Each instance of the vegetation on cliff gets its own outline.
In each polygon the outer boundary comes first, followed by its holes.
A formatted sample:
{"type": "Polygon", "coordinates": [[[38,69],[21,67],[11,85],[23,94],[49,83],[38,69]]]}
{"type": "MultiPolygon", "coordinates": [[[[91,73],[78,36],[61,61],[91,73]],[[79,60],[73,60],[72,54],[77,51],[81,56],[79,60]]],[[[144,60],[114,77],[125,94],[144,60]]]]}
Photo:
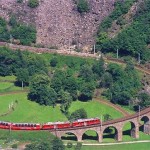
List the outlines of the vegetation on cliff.
{"type": "Polygon", "coordinates": [[[145,0],[138,5],[137,8],[136,12],[134,16],[132,16],[133,21],[131,22],[129,26],[123,28],[115,37],[109,38],[109,28],[111,27],[112,23],[114,20],[118,22],[118,24],[122,24],[124,22],[125,24],[125,19],[123,18],[123,14],[127,13],[129,9],[135,0],[128,0],[126,1],[117,1],[115,5],[115,9],[114,10],[110,16],[104,20],[100,26],[100,28],[97,39],[97,43],[99,46],[101,51],[105,53],[110,52],[116,53],[117,49],[118,49],[120,55],[123,56],[130,55],[134,57],[138,58],[138,55],[141,55],[142,61],[143,63],[150,60],[150,51],[149,46],[150,42],[149,40],[150,28],[150,24],[149,20],[150,16],[150,2],[149,0],[145,0]]]}

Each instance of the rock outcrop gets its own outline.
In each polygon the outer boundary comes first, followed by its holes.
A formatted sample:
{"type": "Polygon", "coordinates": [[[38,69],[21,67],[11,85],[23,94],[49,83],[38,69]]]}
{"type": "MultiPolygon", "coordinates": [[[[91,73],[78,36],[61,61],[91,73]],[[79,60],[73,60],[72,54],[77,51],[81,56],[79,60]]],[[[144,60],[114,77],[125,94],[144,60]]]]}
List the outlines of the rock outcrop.
{"type": "Polygon", "coordinates": [[[83,48],[83,47],[88,50],[93,44],[95,40],[95,36],[99,25],[102,20],[113,10],[115,0],[87,0],[90,5],[90,12],[85,14],[82,14],[78,13],[76,5],[74,0],[40,0],[40,4],[37,8],[33,9],[28,7],[27,4],[27,0],[24,0],[22,4],[16,2],[16,0],[0,0],[0,16],[5,17],[8,21],[11,14],[16,14],[18,20],[28,24],[33,24],[36,26],[37,30],[37,44],[39,44],[49,46],[54,46],[66,48],[70,47],[72,45],[76,45],[83,48]]]}

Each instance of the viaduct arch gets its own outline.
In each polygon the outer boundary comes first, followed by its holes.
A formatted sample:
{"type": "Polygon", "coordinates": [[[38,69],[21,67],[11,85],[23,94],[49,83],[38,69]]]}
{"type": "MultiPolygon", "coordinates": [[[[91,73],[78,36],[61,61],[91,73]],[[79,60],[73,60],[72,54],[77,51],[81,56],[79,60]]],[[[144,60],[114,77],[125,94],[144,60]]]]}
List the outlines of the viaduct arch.
{"type": "Polygon", "coordinates": [[[60,138],[67,133],[72,133],[77,137],[77,141],[81,142],[83,139],[83,135],[86,131],[91,130],[92,130],[96,132],[98,136],[98,141],[101,142],[103,141],[103,137],[104,133],[107,128],[112,127],[115,129],[115,136],[114,138],[118,141],[122,141],[123,135],[123,128],[126,123],[130,122],[131,124],[131,129],[130,133],[131,137],[138,139],[139,137],[139,131],[141,126],[145,134],[150,134],[150,107],[145,109],[139,113],[134,113],[136,114],[131,115],[121,118],[105,122],[104,122],[100,125],[96,125],[80,127],[75,128],[61,129],[54,130],[50,131],[51,133],[60,138]],[[144,123],[142,126],[141,121],[145,122],[144,123]]]}

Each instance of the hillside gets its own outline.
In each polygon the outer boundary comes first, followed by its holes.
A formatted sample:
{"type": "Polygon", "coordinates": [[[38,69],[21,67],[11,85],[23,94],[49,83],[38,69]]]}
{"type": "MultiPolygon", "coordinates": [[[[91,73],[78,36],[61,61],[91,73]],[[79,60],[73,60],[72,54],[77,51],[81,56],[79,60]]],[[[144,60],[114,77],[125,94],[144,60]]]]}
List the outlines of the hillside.
{"type": "Polygon", "coordinates": [[[37,32],[37,39],[36,43],[42,45],[62,47],[62,46],[67,48],[70,45],[74,44],[80,47],[89,47],[93,44],[95,40],[94,36],[96,35],[97,29],[100,23],[105,16],[108,16],[113,9],[115,0],[88,0],[89,5],[91,10],[87,13],[81,15],[77,10],[77,5],[76,7],[75,1],[71,0],[40,0],[40,5],[36,8],[31,8],[27,6],[27,0],[24,0],[23,3],[17,3],[16,0],[1,0],[0,3],[0,16],[4,17],[7,20],[9,20],[10,15],[14,14],[15,16],[16,14],[17,20],[18,20],[27,24],[33,24],[36,26],[37,32]]]}
{"type": "Polygon", "coordinates": [[[119,52],[119,56],[131,56],[135,57],[135,59],[142,63],[149,62],[150,58],[150,39],[149,41],[150,27],[149,23],[150,17],[150,1],[148,0],[127,0],[123,3],[120,1],[117,2],[113,11],[109,16],[104,19],[100,26],[100,27],[97,39],[97,44],[99,47],[98,49],[105,53],[115,53],[116,56],[117,48],[119,52]]]}

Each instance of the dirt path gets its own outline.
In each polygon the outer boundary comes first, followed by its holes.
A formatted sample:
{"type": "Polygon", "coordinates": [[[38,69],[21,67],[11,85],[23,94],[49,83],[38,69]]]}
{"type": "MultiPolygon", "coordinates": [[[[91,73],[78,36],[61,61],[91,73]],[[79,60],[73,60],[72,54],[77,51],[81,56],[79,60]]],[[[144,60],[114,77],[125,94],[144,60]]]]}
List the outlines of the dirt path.
{"type": "Polygon", "coordinates": [[[105,100],[103,100],[99,98],[94,98],[95,100],[99,102],[109,106],[115,109],[121,113],[122,113],[123,116],[127,116],[131,114],[129,112],[125,110],[121,107],[110,102],[105,100]]]}
{"type": "MultiPolygon", "coordinates": [[[[141,143],[149,143],[150,141],[150,140],[143,140],[141,141],[133,141],[125,142],[111,143],[84,143],[81,145],[88,146],[102,146],[115,145],[119,145],[128,144],[141,143]]],[[[72,144],[75,145],[77,144],[72,144]]],[[[65,145],[67,145],[66,143],[65,145]]]]}

